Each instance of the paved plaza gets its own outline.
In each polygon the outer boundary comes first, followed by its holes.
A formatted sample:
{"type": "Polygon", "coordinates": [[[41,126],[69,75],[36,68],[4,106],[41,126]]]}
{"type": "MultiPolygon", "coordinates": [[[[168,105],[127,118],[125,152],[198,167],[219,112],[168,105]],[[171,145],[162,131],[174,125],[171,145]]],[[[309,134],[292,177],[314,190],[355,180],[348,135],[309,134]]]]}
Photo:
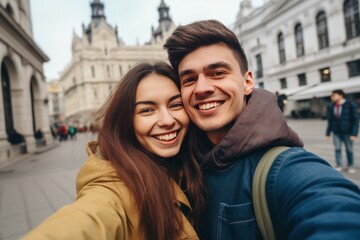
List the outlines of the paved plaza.
{"type": "MultiPolygon", "coordinates": [[[[18,239],[41,222],[58,209],[63,206],[72,202],[75,197],[75,183],[76,175],[81,166],[86,159],[85,147],[85,143],[96,137],[90,134],[83,134],[78,136],[77,140],[61,142],[59,147],[50,150],[41,154],[22,156],[6,166],[0,166],[0,240],[9,240],[18,239]]],[[[335,163],[333,145],[331,141],[326,141],[324,134],[326,125],[326,121],[320,120],[288,120],[288,124],[298,133],[305,143],[305,149],[313,152],[323,158],[333,165],[335,163]]],[[[360,140],[355,142],[355,162],[356,174],[352,174],[342,173],[348,178],[360,186],[360,140]]]]}

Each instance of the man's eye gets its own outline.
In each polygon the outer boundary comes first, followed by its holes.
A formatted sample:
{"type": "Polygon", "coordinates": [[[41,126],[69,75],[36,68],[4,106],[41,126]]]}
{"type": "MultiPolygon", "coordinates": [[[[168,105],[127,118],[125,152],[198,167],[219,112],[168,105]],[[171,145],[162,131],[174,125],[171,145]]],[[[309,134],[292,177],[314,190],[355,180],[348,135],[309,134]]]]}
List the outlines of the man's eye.
{"type": "Polygon", "coordinates": [[[210,76],[215,77],[221,76],[225,73],[223,71],[217,71],[215,72],[210,76]]]}
{"type": "Polygon", "coordinates": [[[194,77],[187,77],[189,78],[185,78],[182,82],[184,84],[186,84],[194,81],[197,79],[194,77]]]}

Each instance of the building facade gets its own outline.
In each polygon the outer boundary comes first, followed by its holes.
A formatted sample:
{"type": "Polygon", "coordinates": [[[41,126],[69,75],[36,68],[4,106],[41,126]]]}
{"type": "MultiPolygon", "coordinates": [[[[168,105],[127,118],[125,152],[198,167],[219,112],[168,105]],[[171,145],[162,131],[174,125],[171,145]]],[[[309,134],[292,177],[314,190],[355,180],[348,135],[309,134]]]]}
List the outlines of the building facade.
{"type": "Polygon", "coordinates": [[[159,24],[157,28],[152,28],[152,35],[150,41],[143,45],[127,46],[118,35],[117,27],[111,26],[106,20],[104,5],[100,0],[93,0],[90,5],[92,14],[90,24],[83,27],[82,35],[73,34],[72,47],[72,58],[70,64],[61,74],[59,79],[64,91],[64,103],[65,119],[69,124],[90,125],[94,118],[98,110],[109,95],[113,88],[129,69],[136,64],[143,61],[149,62],[153,62],[161,60],[167,60],[167,55],[163,48],[164,41],[173,31],[176,27],[172,21],[169,12],[169,8],[162,0],[158,8],[159,16],[159,24]]]}
{"type": "Polygon", "coordinates": [[[330,95],[332,90],[343,89],[347,94],[349,98],[356,101],[360,107],[360,35],[359,0],[328,0],[324,1],[302,0],[267,0],[261,7],[253,8],[250,0],[241,0],[240,9],[233,27],[248,56],[250,69],[253,71],[257,86],[275,92],[287,95],[288,101],[285,111],[286,115],[294,117],[326,117],[326,105],[330,103],[330,95]]]}
{"type": "Polygon", "coordinates": [[[32,31],[32,22],[30,12],[29,0],[0,0],[0,69],[1,73],[0,104],[0,164],[5,163],[20,154],[27,152],[35,152],[40,145],[48,144],[52,144],[47,106],[47,94],[44,74],[43,73],[43,63],[49,60],[43,51],[37,46],[33,40],[32,31]]]}
{"type": "Polygon", "coordinates": [[[64,121],[64,102],[63,89],[61,85],[58,80],[55,80],[47,82],[48,102],[48,106],[50,121],[51,126],[57,127],[60,123],[64,121]]]}

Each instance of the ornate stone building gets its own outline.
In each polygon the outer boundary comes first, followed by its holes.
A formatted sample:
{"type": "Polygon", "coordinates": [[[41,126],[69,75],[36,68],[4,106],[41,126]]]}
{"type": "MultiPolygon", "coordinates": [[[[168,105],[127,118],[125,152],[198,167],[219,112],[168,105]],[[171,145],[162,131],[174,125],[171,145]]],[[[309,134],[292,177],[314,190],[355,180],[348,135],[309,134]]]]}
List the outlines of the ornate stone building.
{"type": "Polygon", "coordinates": [[[251,0],[242,0],[234,29],[238,37],[243,44],[249,60],[250,69],[253,70],[257,85],[273,92],[277,91],[288,96],[288,103],[285,114],[295,117],[325,117],[325,107],[330,101],[329,97],[332,90],[340,88],[348,93],[348,97],[360,104],[360,35],[359,0],[330,0],[324,1],[302,0],[267,0],[260,8],[252,8],[251,0]]]}
{"type": "Polygon", "coordinates": [[[63,89],[59,81],[54,80],[52,81],[47,82],[48,102],[48,106],[50,121],[51,125],[55,127],[62,122],[63,122],[64,118],[64,102],[63,89]]]}
{"type": "Polygon", "coordinates": [[[117,27],[111,26],[106,20],[104,5],[100,0],[93,0],[90,5],[91,7],[91,23],[87,26],[83,26],[83,31],[81,37],[74,33],[72,43],[72,58],[68,67],[61,73],[60,82],[63,87],[65,104],[64,109],[67,122],[78,124],[90,124],[100,106],[109,95],[114,86],[132,66],[141,61],[152,62],[160,60],[166,60],[167,56],[163,48],[164,41],[175,28],[175,26],[169,14],[169,8],[162,0],[158,8],[159,16],[159,25],[156,29],[152,28],[152,35],[150,41],[143,45],[127,46],[118,35],[117,27]]]}
{"type": "Polygon", "coordinates": [[[0,164],[4,163],[22,153],[29,152],[35,152],[40,145],[52,143],[48,113],[47,108],[47,94],[45,80],[43,73],[43,63],[49,60],[43,51],[34,42],[32,36],[32,23],[29,6],[29,0],[0,0],[0,69],[1,73],[0,104],[0,164]]]}

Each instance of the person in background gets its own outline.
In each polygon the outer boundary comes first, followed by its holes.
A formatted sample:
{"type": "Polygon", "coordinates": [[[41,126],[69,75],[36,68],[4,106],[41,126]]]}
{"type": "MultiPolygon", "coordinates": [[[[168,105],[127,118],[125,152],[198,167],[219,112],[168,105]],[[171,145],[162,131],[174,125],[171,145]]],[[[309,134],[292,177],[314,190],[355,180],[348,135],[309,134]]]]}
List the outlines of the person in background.
{"type": "Polygon", "coordinates": [[[324,160],[302,148],[303,144],[296,133],[289,128],[277,102],[275,94],[261,89],[255,89],[252,73],[248,68],[247,58],[235,34],[221,23],[215,20],[205,20],[178,27],[167,40],[164,46],[168,53],[169,61],[178,74],[181,87],[181,93],[184,106],[191,119],[198,128],[191,132],[195,154],[203,170],[207,186],[207,206],[199,235],[201,239],[262,239],[253,209],[252,186],[253,175],[259,160],[270,147],[283,145],[291,147],[278,156],[272,165],[266,181],[266,199],[276,239],[360,239],[360,188],[345,178],[324,160]]]}
{"type": "Polygon", "coordinates": [[[354,166],[354,160],[353,143],[356,139],[358,134],[359,126],[359,116],[357,110],[356,104],[351,101],[346,99],[344,91],[342,89],[338,89],[331,92],[331,100],[333,104],[329,105],[327,111],[328,123],[326,131],[326,139],[330,140],[331,133],[333,133],[333,141],[335,149],[336,170],[341,171],[345,168],[343,168],[341,157],[342,158],[341,153],[342,143],[344,143],[346,151],[347,161],[347,166],[345,169],[348,173],[352,174],[356,173],[354,166]]]}
{"type": "Polygon", "coordinates": [[[277,91],[276,90],[275,94],[277,97],[277,102],[279,107],[282,112],[284,112],[284,110],[287,100],[287,98],[285,94],[281,94],[277,91]]]}
{"type": "Polygon", "coordinates": [[[80,171],[77,178],[77,196],[75,202],[60,209],[23,238],[27,240],[56,239],[97,239],[152,240],[199,239],[193,226],[197,225],[204,205],[205,197],[202,175],[199,167],[188,148],[187,131],[189,127],[189,119],[184,109],[178,87],[175,83],[176,75],[173,70],[168,64],[161,62],[153,65],[145,63],[141,63],[130,70],[119,83],[114,92],[99,113],[98,142],[92,142],[87,145],[87,150],[89,158],[80,171]]]}
{"type": "Polygon", "coordinates": [[[71,140],[76,139],[77,129],[74,125],[70,125],[69,128],[68,133],[69,131],[69,135],[71,140]]]}

